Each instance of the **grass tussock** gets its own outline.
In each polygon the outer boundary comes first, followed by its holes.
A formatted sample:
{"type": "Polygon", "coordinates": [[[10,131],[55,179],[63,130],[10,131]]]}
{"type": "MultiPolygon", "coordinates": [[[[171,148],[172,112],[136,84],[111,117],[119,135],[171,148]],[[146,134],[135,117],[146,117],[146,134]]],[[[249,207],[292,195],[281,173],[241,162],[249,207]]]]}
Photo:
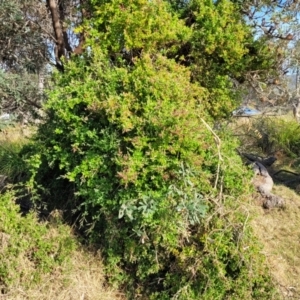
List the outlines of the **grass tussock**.
{"type": "Polygon", "coordinates": [[[16,126],[7,127],[1,130],[0,135],[0,174],[6,177],[7,181],[11,183],[15,183],[22,180],[26,172],[27,167],[21,156],[19,154],[24,145],[26,145],[29,141],[29,136],[33,133],[33,129],[28,128],[24,128],[20,126],[16,125],[16,126]]]}
{"type": "Polygon", "coordinates": [[[241,141],[241,148],[245,151],[251,151],[257,153],[261,153],[265,155],[268,155],[276,153],[283,153],[284,156],[295,157],[300,156],[300,126],[291,114],[280,116],[258,116],[251,118],[244,117],[242,118],[235,118],[230,126],[241,141]]]}

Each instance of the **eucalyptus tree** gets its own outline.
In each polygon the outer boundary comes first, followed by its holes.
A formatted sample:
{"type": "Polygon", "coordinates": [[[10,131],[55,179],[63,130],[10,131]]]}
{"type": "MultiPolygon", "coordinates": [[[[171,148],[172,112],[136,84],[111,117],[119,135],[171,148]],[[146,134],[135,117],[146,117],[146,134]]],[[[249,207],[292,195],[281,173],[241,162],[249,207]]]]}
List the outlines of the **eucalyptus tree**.
{"type": "Polygon", "coordinates": [[[262,0],[235,1],[240,7],[240,11],[244,18],[251,27],[254,36],[266,46],[267,51],[273,53],[273,68],[269,68],[267,72],[263,75],[259,68],[247,74],[247,79],[246,90],[251,97],[257,99],[260,106],[271,105],[284,105],[290,102],[297,93],[294,87],[290,84],[292,74],[296,72],[299,60],[298,50],[300,25],[299,20],[300,4],[298,1],[288,0],[270,1],[262,0]]]}
{"type": "Polygon", "coordinates": [[[1,18],[0,35],[0,39],[2,46],[0,52],[0,60],[2,68],[6,70],[13,69],[16,73],[23,70],[37,72],[47,63],[51,64],[61,70],[62,66],[61,57],[69,58],[70,53],[74,52],[78,53],[83,40],[82,36],[74,33],[73,29],[82,22],[82,12],[80,9],[83,1],[78,1],[74,0],[64,1],[49,0],[45,1],[29,0],[23,1],[19,0],[7,1],[5,0],[0,2],[0,14],[1,18]]]}
{"type": "Polygon", "coordinates": [[[56,69],[63,71],[63,61],[69,58],[71,52],[79,53],[83,40],[81,34],[75,34],[73,30],[82,20],[81,14],[79,9],[80,1],[46,1],[28,0],[22,1],[18,0],[8,1],[5,0],[0,2],[0,40],[1,44],[0,55],[1,78],[0,82],[1,104],[1,111],[14,113],[18,115],[23,114],[33,109],[40,108],[44,97],[42,92],[45,82],[46,86],[50,71],[56,69]]]}

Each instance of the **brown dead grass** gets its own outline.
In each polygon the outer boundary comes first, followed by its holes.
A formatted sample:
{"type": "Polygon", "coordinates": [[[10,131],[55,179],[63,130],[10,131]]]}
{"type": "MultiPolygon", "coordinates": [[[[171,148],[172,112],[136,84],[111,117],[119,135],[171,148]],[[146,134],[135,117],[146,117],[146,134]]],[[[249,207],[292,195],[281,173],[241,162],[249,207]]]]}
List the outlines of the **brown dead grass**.
{"type": "Polygon", "coordinates": [[[103,267],[100,255],[95,255],[84,249],[81,249],[74,252],[71,258],[71,262],[48,275],[43,276],[41,282],[38,284],[27,287],[23,285],[11,287],[9,293],[5,295],[0,295],[0,299],[11,300],[120,300],[125,299],[125,296],[112,287],[107,287],[103,271],[103,267]]]}
{"type": "MultiPolygon", "coordinates": [[[[9,288],[8,292],[4,295],[0,295],[0,299],[11,300],[122,300],[126,297],[116,289],[107,285],[104,273],[104,267],[102,261],[101,255],[81,246],[77,245],[76,249],[71,252],[71,256],[60,266],[55,269],[50,273],[42,274],[38,283],[32,283],[33,281],[30,277],[34,272],[34,267],[30,259],[21,253],[18,258],[18,263],[19,271],[22,275],[19,281],[14,282],[9,288]],[[28,282],[32,282],[29,287],[28,282]]],[[[56,222],[61,222],[60,217],[56,215],[56,217],[49,220],[48,225],[49,228],[47,234],[49,238],[59,238],[60,233],[56,222]]],[[[72,228],[64,225],[69,228],[69,234],[75,239],[72,228]]]]}
{"type": "Polygon", "coordinates": [[[284,209],[274,209],[267,211],[258,205],[254,207],[254,212],[256,216],[252,222],[253,229],[256,235],[262,243],[264,247],[263,251],[270,267],[271,273],[284,299],[300,299],[300,195],[291,189],[283,185],[275,185],[273,189],[273,193],[283,197],[286,203],[284,209]]]}
{"type": "Polygon", "coordinates": [[[17,142],[21,142],[25,143],[30,136],[34,133],[35,129],[32,127],[26,127],[20,125],[17,125],[13,126],[7,127],[1,130],[0,135],[0,141],[3,142],[8,142],[12,143],[17,142]]]}

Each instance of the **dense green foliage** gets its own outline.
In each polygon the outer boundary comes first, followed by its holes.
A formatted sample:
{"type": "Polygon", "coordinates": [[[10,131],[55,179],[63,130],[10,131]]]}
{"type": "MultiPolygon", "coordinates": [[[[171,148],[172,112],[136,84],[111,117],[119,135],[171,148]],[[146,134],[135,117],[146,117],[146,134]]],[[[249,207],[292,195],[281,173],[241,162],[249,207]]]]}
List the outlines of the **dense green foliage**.
{"type": "Polygon", "coordinates": [[[209,114],[215,118],[226,117],[238,104],[240,100],[240,92],[233,87],[233,81],[243,82],[247,73],[253,71],[260,73],[261,78],[275,69],[276,63],[274,54],[264,39],[254,40],[251,29],[243,19],[238,6],[230,1],[224,0],[215,2],[211,0],[205,1],[187,1],[179,7],[169,6],[167,2],[161,1],[155,1],[149,2],[141,0],[139,1],[91,1],[95,7],[94,19],[88,22],[88,27],[83,26],[78,29],[88,31],[91,38],[90,42],[101,41],[100,46],[103,51],[107,51],[114,65],[122,62],[131,65],[144,53],[160,53],[170,58],[175,59],[178,64],[190,67],[192,81],[197,83],[207,91],[207,101],[202,102],[209,114]]]}
{"type": "Polygon", "coordinates": [[[37,133],[34,146],[23,151],[32,176],[27,185],[34,191],[43,190],[41,198],[49,207],[57,205],[75,214],[90,241],[100,246],[105,258],[107,276],[125,289],[131,299],[140,295],[146,298],[157,299],[272,299],[272,286],[257,246],[247,225],[248,218],[240,195],[248,191],[250,173],[242,167],[240,159],[235,152],[236,140],[228,133],[220,129],[217,135],[210,125],[214,117],[219,118],[227,114],[237,102],[230,79],[231,74],[241,72],[247,51],[244,44],[248,42],[249,29],[240,21],[233,5],[228,1],[196,1],[191,4],[197,17],[197,26],[187,25],[166,1],[149,1],[143,0],[125,1],[91,1],[95,11],[94,19],[78,30],[89,31],[87,53],[65,64],[65,73],[54,75],[54,87],[48,94],[49,99],[45,107],[47,116],[37,133]],[[188,52],[181,52],[186,45],[194,45],[188,52]],[[224,33],[228,20],[236,20],[224,33]],[[214,31],[206,20],[214,24],[214,31]],[[220,22],[225,15],[227,23],[220,22]]]}
{"type": "MultiPolygon", "coordinates": [[[[89,224],[90,238],[100,244],[106,259],[108,277],[127,285],[127,291],[133,295],[140,293],[159,299],[167,299],[176,294],[183,299],[221,297],[233,293],[245,298],[271,295],[263,286],[269,284],[268,279],[261,275],[258,248],[250,245],[249,252],[240,253],[244,247],[249,247],[250,237],[243,227],[246,216],[238,209],[239,201],[226,197],[218,196],[219,190],[212,187],[216,184],[226,195],[237,196],[245,190],[247,174],[240,166],[240,160],[234,152],[233,141],[224,135],[223,147],[224,157],[218,157],[218,147],[212,134],[198,116],[205,113],[193,94],[186,98],[186,91],[193,92],[193,85],[184,79],[184,68],[177,66],[182,72],[170,73],[173,62],[169,63],[167,73],[164,65],[167,61],[161,57],[153,61],[146,57],[135,65],[135,69],[130,73],[118,68],[108,68],[100,54],[93,56],[93,63],[86,69],[81,67],[82,61],[71,63],[69,72],[59,78],[47,105],[49,110],[49,121],[40,127],[35,147],[37,154],[31,158],[31,169],[36,172],[35,183],[47,186],[56,180],[54,196],[58,188],[62,194],[66,188],[66,181],[74,184],[76,194],[72,203],[60,203],[64,208],[75,209],[81,213],[81,222],[89,224]],[[170,80],[170,76],[176,76],[177,86],[170,80]],[[250,268],[254,258],[258,263],[250,268]],[[243,240],[237,239],[236,235],[243,236],[243,240]],[[159,104],[159,110],[154,109],[159,104]]],[[[60,197],[55,201],[66,201],[66,198],[60,197]]]]}
{"type": "Polygon", "coordinates": [[[256,69],[254,60],[258,60],[263,59],[264,62],[270,62],[265,66],[259,65],[261,70],[268,68],[272,65],[270,58],[265,52],[263,56],[258,51],[264,51],[265,45],[258,45],[258,42],[254,42],[251,34],[251,30],[244,22],[237,6],[230,1],[198,1],[188,1],[182,13],[181,18],[185,19],[188,26],[193,29],[191,36],[188,40],[184,48],[181,48],[179,53],[183,55],[180,59],[186,64],[191,66],[193,80],[199,82],[201,86],[206,87],[209,92],[209,97],[207,103],[207,109],[213,117],[225,117],[236,107],[239,96],[238,90],[233,89],[232,78],[240,82],[244,81],[247,69],[256,69]]]}

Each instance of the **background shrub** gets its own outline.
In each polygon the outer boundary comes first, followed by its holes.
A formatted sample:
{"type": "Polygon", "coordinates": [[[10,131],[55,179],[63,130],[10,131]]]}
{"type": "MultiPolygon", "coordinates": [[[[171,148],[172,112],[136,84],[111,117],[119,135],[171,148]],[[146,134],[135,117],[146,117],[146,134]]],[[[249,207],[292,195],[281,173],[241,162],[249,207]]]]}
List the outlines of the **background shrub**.
{"type": "Polygon", "coordinates": [[[300,153],[299,150],[300,142],[300,128],[298,123],[289,115],[281,117],[270,117],[266,116],[248,120],[246,123],[234,125],[235,131],[239,136],[241,143],[241,147],[246,149],[249,148],[263,154],[268,155],[279,151],[291,157],[298,157],[300,153]]]}

